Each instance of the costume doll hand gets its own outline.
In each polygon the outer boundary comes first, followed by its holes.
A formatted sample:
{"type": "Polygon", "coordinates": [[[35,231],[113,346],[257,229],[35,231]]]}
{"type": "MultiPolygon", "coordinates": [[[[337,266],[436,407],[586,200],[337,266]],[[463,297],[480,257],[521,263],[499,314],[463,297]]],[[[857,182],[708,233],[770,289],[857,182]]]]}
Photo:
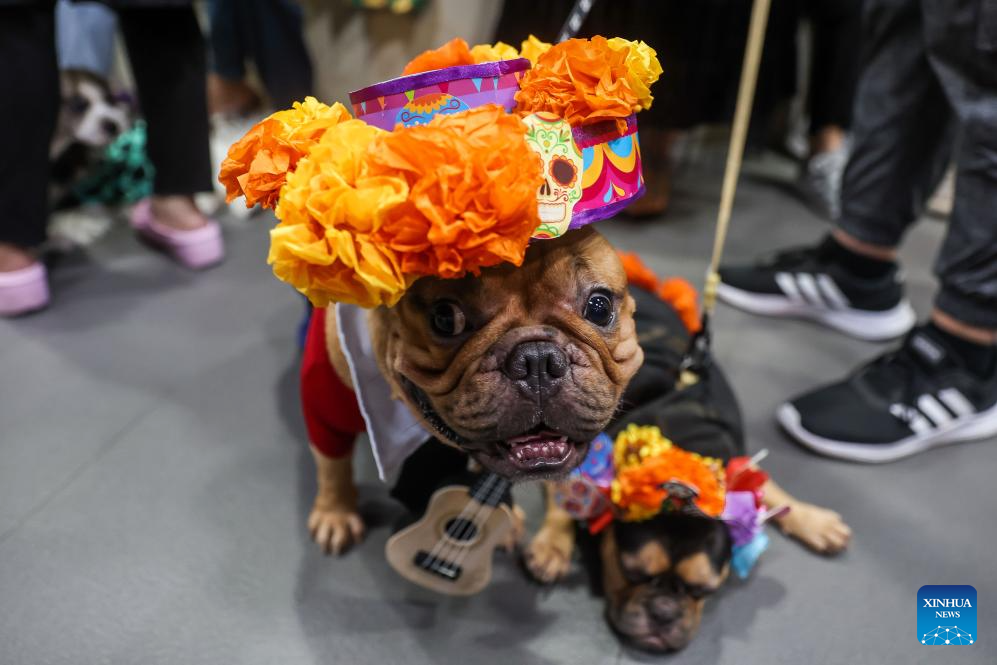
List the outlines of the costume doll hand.
{"type": "Polygon", "coordinates": [[[353,545],[361,542],[364,536],[365,528],[362,518],[357,511],[355,501],[342,500],[322,502],[317,498],[309,516],[307,524],[310,533],[313,539],[322,549],[327,554],[340,554],[353,545]]]}

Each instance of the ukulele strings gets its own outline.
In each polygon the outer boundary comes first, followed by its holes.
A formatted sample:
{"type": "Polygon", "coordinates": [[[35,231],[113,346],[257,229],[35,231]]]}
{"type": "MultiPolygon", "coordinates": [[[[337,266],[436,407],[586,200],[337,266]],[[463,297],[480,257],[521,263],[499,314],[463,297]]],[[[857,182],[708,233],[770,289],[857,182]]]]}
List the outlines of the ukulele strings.
{"type": "MultiPolygon", "coordinates": [[[[489,516],[497,507],[498,501],[508,488],[509,484],[505,479],[499,478],[500,481],[497,486],[486,499],[486,503],[482,504],[476,514],[472,519],[476,522],[480,519],[487,519],[487,516],[483,517],[482,514],[487,513],[489,516]],[[490,505],[492,501],[496,501],[496,505],[490,505]]],[[[467,556],[471,549],[465,545],[452,562],[455,566],[459,566],[467,556]]]]}
{"type": "Polygon", "coordinates": [[[449,533],[445,527],[444,533],[434,550],[440,549],[435,556],[446,556],[448,561],[457,549],[467,550],[467,546],[461,543],[462,539],[468,536],[476,526],[476,522],[484,510],[491,510],[487,503],[496,498],[496,491],[499,497],[504,490],[504,479],[492,473],[482,485],[478,492],[484,491],[486,494],[483,501],[479,502],[473,499],[469,500],[465,509],[457,519],[461,519],[458,532],[449,533]],[[465,515],[468,510],[475,511],[465,515]],[[494,483],[494,487],[488,486],[494,483]]]}
{"type": "MultiPolygon", "coordinates": [[[[431,562],[439,557],[442,553],[442,549],[450,545],[448,541],[448,536],[454,537],[448,532],[448,524],[444,525],[443,534],[430,552],[427,561],[431,562]]],[[[463,525],[472,514],[476,507],[474,501],[469,499],[462,511],[452,520],[463,525]]],[[[501,479],[497,476],[493,475],[485,479],[481,489],[490,493],[491,489],[490,484],[501,479]]]]}

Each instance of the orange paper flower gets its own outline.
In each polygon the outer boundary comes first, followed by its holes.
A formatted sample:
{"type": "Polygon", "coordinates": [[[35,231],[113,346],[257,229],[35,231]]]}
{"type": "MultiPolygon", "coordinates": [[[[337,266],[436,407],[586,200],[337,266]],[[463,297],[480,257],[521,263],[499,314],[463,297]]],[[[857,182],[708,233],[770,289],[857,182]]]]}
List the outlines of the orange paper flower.
{"type": "Polygon", "coordinates": [[[287,177],[276,213],[281,222],[271,233],[270,261],[277,276],[302,292],[319,308],[336,301],[367,307],[394,304],[418,276],[458,277],[505,261],[521,265],[532,232],[539,223],[535,196],[542,179],[540,158],[526,145],[524,122],[493,105],[434,119],[430,124],[386,132],[354,119],[344,122],[326,131],[287,177]]]}
{"type": "Polygon", "coordinates": [[[377,136],[387,133],[358,120],[349,120],[327,131],[289,175],[276,212],[281,221],[271,232],[271,247],[268,259],[276,276],[305,294],[316,307],[326,307],[331,302],[351,303],[366,307],[395,304],[412,279],[403,274],[397,255],[373,237],[386,213],[407,199],[408,187],[403,179],[386,175],[369,175],[366,162],[368,148],[377,136]]]}
{"type": "Polygon", "coordinates": [[[614,446],[614,464],[617,472],[611,488],[611,500],[621,511],[625,521],[638,521],[648,519],[658,514],[669,495],[663,484],[672,482],[684,485],[698,493],[693,503],[706,515],[717,518],[723,511],[725,500],[725,489],[722,463],[718,460],[682,450],[664,437],[658,427],[632,424],[617,436],[614,446]]]}
{"type": "Polygon", "coordinates": [[[438,48],[425,51],[411,60],[404,68],[402,74],[409,75],[454,66],[476,64],[466,41],[460,38],[455,38],[438,48]]]}
{"type": "Polygon", "coordinates": [[[626,127],[623,119],[640,109],[640,100],[628,81],[630,70],[627,64],[629,50],[612,48],[604,37],[596,36],[589,40],[571,39],[555,45],[539,56],[534,66],[522,76],[520,91],[516,93],[517,111],[524,114],[545,111],[558,115],[574,126],[608,120],[615,120],[621,133],[626,127]]]}
{"type": "Polygon", "coordinates": [[[468,272],[477,275],[481,268],[505,262],[521,265],[530,237],[539,224],[536,193],[542,181],[540,157],[525,144],[526,125],[516,116],[507,114],[498,105],[486,105],[469,111],[435,117],[428,125],[412,127],[379,136],[370,149],[369,174],[396,174],[405,180],[410,191],[406,202],[388,211],[374,237],[381,245],[397,252],[403,273],[456,278],[468,272]]]}
{"type": "Polygon", "coordinates": [[[244,196],[247,208],[259,203],[266,208],[274,208],[288,173],[294,170],[299,160],[326,129],[350,118],[348,110],[339,102],[330,107],[309,96],[304,102],[296,102],[292,109],[275,113],[258,123],[237,142],[231,146],[220,170],[219,181],[226,187],[226,201],[230,202],[239,196],[244,196]]]}

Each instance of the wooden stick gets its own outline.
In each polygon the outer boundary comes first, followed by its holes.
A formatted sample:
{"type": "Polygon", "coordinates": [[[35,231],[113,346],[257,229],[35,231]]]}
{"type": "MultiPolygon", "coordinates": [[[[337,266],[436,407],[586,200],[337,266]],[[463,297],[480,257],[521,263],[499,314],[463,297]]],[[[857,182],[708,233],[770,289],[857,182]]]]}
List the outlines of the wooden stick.
{"type": "Polygon", "coordinates": [[[703,298],[704,313],[712,314],[715,308],[716,292],[719,281],[718,271],[726,238],[743,155],[755,92],[758,72],[770,6],[770,0],[754,0],[741,75],[722,188],[721,199],[717,219],[712,258],[707,272],[703,298]]]}

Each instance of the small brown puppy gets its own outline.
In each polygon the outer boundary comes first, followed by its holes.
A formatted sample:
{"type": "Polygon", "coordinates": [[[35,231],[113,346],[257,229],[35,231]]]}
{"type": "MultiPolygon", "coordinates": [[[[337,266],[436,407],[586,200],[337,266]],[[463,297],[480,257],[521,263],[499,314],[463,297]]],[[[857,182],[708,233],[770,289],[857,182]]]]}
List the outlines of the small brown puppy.
{"type": "MultiPolygon", "coordinates": [[[[605,597],[607,621],[624,642],[644,650],[660,652],[682,649],[697,634],[705,600],[720,588],[729,575],[732,555],[732,540],[726,525],[717,519],[679,513],[664,513],[642,522],[615,521],[597,536],[602,588],[605,597]]],[[[675,384],[681,352],[689,342],[687,334],[672,309],[639,289],[630,289],[637,302],[636,327],[647,361],[632,381],[622,401],[628,408],[608,430],[612,436],[629,423],[658,426],[664,435],[688,451],[726,461],[744,454],[744,440],[739,409],[735,396],[720,369],[714,364],[702,373],[698,384],[677,390],[675,384]]],[[[770,480],[762,489],[767,508],[788,506],[791,512],[775,520],[783,531],[816,551],[829,554],[846,548],[851,532],[836,512],[795,500],[770,480]]],[[[572,517],[554,502],[553,483],[547,483],[547,513],[542,526],[525,551],[525,562],[531,574],[541,582],[551,583],[567,573],[575,543],[575,525],[572,517]]]]}
{"type": "MultiPolygon", "coordinates": [[[[556,239],[533,242],[521,267],[505,265],[483,270],[480,276],[453,280],[422,278],[412,286],[395,307],[375,309],[367,320],[376,363],[396,399],[404,402],[418,418],[428,434],[465,451],[487,469],[514,480],[559,477],[576,467],[585,458],[589,442],[607,426],[629,381],[644,358],[636,338],[633,318],[634,302],[628,293],[626,274],[612,246],[589,226],[556,239]]],[[[362,535],[350,458],[327,457],[314,449],[318,468],[318,492],[308,525],[316,541],[325,548],[339,552],[362,535]]],[[[349,369],[337,334],[326,334],[329,360],[341,380],[350,386],[349,369]]],[[[334,331],[335,309],[326,310],[327,330],[334,331]]]]}

